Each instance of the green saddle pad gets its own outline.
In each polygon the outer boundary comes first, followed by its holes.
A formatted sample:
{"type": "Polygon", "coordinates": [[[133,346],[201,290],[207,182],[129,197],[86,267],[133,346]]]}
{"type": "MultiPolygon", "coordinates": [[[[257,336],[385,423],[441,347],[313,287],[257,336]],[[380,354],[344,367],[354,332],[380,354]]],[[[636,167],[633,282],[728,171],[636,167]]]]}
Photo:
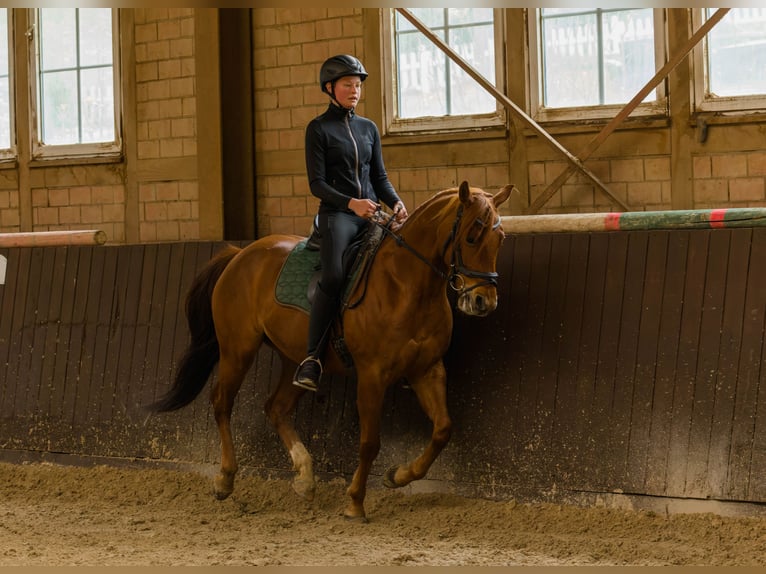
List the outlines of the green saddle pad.
{"type": "Polygon", "coordinates": [[[283,265],[276,283],[275,294],[276,300],[281,304],[302,310],[308,313],[310,309],[310,303],[307,296],[309,283],[314,271],[319,267],[319,251],[305,249],[307,241],[304,239],[298,243],[288,256],[283,265]]]}
{"type": "MultiPolygon", "coordinates": [[[[297,243],[290,253],[284,263],[276,282],[275,297],[278,303],[287,306],[310,313],[311,304],[308,298],[309,285],[314,274],[320,267],[320,258],[319,251],[306,249],[307,238],[297,243]]],[[[348,270],[348,276],[341,300],[341,307],[356,306],[361,300],[354,303],[349,303],[349,298],[354,291],[356,284],[364,275],[370,266],[384,235],[382,229],[377,225],[368,230],[352,261],[345,263],[348,270]]]]}

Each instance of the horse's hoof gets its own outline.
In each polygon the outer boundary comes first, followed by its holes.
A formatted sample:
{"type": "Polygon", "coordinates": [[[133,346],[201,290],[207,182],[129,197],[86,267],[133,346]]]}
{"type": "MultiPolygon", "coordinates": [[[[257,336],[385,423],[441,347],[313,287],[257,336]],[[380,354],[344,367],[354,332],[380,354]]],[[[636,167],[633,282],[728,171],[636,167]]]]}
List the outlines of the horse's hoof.
{"type": "Polygon", "coordinates": [[[382,481],[384,486],[388,488],[400,488],[402,485],[397,484],[395,480],[395,476],[399,466],[392,466],[384,473],[382,481]]]}
{"type": "Polygon", "coordinates": [[[292,483],[293,490],[302,498],[308,502],[310,502],[314,500],[316,488],[316,484],[314,480],[295,478],[292,483]]]}
{"type": "Polygon", "coordinates": [[[216,490],[215,489],[214,494],[217,500],[221,501],[224,500],[230,496],[231,492],[224,492],[216,490]]]}
{"type": "Polygon", "coordinates": [[[359,515],[355,514],[348,511],[346,511],[343,516],[347,521],[365,524],[369,523],[368,519],[365,514],[359,515]]]}
{"type": "Polygon", "coordinates": [[[230,496],[233,491],[233,477],[217,476],[214,482],[214,491],[215,497],[219,500],[224,500],[230,496]]]}

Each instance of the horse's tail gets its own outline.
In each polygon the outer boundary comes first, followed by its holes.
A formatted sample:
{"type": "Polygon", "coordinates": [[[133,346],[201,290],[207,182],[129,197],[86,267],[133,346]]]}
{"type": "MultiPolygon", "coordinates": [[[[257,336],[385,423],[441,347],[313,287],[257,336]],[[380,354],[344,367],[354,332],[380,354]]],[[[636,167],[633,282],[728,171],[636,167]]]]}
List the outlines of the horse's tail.
{"type": "Polygon", "coordinates": [[[228,264],[241,249],[232,245],[227,245],[213,257],[196,277],[187,294],[185,306],[185,311],[191,337],[191,341],[181,359],[175,379],[171,387],[164,396],[146,407],[151,412],[167,412],[177,410],[191,403],[200,393],[205,386],[212,371],[219,359],[219,346],[214,326],[211,300],[213,289],[220,276],[228,264]]]}

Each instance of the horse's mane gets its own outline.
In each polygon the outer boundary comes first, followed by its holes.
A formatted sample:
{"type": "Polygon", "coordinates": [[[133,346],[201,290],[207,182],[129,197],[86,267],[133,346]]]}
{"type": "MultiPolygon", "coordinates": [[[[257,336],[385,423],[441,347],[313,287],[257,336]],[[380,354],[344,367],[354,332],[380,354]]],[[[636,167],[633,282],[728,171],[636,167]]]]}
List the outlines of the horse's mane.
{"type": "MultiPolygon", "coordinates": [[[[436,203],[440,203],[446,200],[449,200],[458,195],[459,187],[453,187],[437,192],[414,209],[408,218],[403,224],[402,229],[412,220],[414,220],[424,213],[429,211],[436,203]]],[[[473,192],[477,195],[481,195],[486,198],[488,198],[492,195],[482,190],[478,192],[473,192]]]]}
{"type": "Polygon", "coordinates": [[[413,212],[413,214],[428,207],[432,204],[443,199],[444,197],[457,194],[458,188],[456,187],[443,190],[436,193],[430,197],[416,208],[413,212]]]}

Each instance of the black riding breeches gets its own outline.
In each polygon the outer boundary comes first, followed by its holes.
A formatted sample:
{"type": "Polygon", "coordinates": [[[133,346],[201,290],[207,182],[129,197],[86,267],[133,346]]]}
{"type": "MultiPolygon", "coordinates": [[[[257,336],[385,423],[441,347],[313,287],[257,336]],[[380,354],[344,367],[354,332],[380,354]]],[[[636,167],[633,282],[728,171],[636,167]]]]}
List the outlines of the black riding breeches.
{"type": "Polygon", "coordinates": [[[319,231],[321,235],[320,254],[321,276],[311,308],[307,349],[309,355],[322,359],[328,338],[324,336],[337,312],[343,287],[346,281],[345,270],[343,266],[343,254],[354,238],[366,228],[368,221],[353,214],[345,212],[319,213],[319,231]]]}

